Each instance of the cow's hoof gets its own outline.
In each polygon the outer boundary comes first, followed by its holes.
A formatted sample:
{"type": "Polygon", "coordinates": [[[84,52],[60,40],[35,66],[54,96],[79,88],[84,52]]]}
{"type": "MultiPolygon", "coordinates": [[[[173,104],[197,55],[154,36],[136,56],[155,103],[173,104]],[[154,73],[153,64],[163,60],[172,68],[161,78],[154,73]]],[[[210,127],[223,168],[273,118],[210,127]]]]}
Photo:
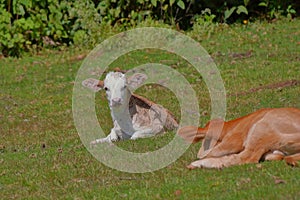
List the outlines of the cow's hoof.
{"type": "Polygon", "coordinates": [[[192,170],[197,168],[197,167],[191,164],[187,166],[186,167],[190,170],[192,170]]]}

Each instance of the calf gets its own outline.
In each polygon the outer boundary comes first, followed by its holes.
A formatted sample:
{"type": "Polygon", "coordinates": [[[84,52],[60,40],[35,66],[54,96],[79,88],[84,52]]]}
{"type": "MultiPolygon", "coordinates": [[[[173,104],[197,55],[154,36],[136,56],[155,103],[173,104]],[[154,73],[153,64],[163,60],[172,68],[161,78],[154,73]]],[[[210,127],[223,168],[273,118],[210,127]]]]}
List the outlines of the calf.
{"type": "Polygon", "coordinates": [[[300,110],[296,108],[278,108],[274,109],[262,109],[246,116],[226,122],[222,120],[212,120],[203,128],[199,128],[191,126],[183,127],[177,133],[186,140],[193,143],[197,142],[204,138],[202,145],[198,154],[198,160],[192,163],[187,167],[191,169],[198,168],[221,168],[239,164],[250,163],[257,163],[262,160],[280,160],[284,159],[290,165],[295,166],[300,159],[300,110]]]}
{"type": "Polygon", "coordinates": [[[143,74],[137,73],[132,76],[127,78],[124,73],[116,72],[111,72],[106,75],[105,81],[99,81],[99,80],[90,78],[82,82],[83,86],[87,87],[96,92],[103,88],[105,89],[108,101],[114,126],[111,130],[110,134],[106,138],[97,139],[91,142],[93,145],[98,143],[118,141],[119,140],[143,138],[152,136],[164,132],[164,128],[171,130],[178,128],[178,124],[171,112],[159,105],[143,97],[131,93],[130,89],[136,88],[146,80],[147,76],[143,74]]]}

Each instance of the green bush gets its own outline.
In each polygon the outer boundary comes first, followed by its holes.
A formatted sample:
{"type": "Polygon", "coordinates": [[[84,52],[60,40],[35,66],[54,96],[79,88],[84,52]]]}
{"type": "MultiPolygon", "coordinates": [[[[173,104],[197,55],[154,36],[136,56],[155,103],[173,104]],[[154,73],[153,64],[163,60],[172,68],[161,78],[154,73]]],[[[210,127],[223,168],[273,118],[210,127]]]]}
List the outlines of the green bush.
{"type": "Polygon", "coordinates": [[[279,17],[283,15],[291,19],[296,16],[300,8],[300,4],[298,0],[228,0],[224,1],[214,0],[122,0],[87,0],[83,1],[79,0],[70,1],[66,0],[0,0],[0,52],[6,56],[20,56],[22,52],[45,47],[56,47],[62,45],[76,45],[80,46],[84,45],[93,46],[100,42],[113,33],[137,26],[141,24],[158,21],[181,29],[199,29],[203,28],[209,32],[213,30],[211,24],[216,22],[223,23],[231,23],[250,19],[252,20],[257,17],[269,20],[279,17]]]}
{"type": "Polygon", "coordinates": [[[10,1],[0,0],[0,51],[6,56],[19,56],[21,52],[29,50],[35,47],[51,46],[51,47],[63,44],[69,45],[74,43],[74,39],[77,44],[86,44],[86,41],[79,42],[79,37],[83,36],[83,40],[97,31],[96,28],[99,27],[100,20],[100,16],[92,1],[79,1],[55,0],[20,0],[10,1]]]}
{"type": "Polygon", "coordinates": [[[104,21],[113,24],[117,23],[121,24],[125,23],[126,24],[134,25],[144,20],[145,18],[150,17],[157,20],[161,20],[169,24],[175,24],[182,20],[186,14],[191,11],[192,0],[129,0],[125,1],[109,0],[105,0],[103,1],[99,1],[97,8],[99,8],[101,16],[102,16],[104,21]]]}

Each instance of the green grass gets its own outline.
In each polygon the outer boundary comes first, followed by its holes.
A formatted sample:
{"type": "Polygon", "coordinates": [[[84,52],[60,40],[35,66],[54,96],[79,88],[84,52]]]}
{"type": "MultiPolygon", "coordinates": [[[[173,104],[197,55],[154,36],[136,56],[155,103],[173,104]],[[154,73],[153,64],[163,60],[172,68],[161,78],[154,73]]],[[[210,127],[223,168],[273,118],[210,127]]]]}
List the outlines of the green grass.
{"type": "MultiPolygon", "coordinates": [[[[184,167],[195,159],[201,144],[193,145],[175,162],[163,169],[151,173],[133,174],[116,171],[105,166],[96,160],[85,148],[81,142],[73,123],[72,112],[72,90],[76,74],[81,64],[80,55],[88,53],[87,51],[70,50],[64,52],[54,51],[44,51],[41,55],[27,56],[21,59],[0,59],[0,189],[1,199],[168,199],[300,199],[300,169],[287,166],[284,162],[268,162],[231,167],[221,170],[199,169],[191,172],[184,167]],[[283,183],[275,184],[279,180],[283,180],[283,183]]],[[[201,35],[201,44],[213,57],[221,73],[228,94],[246,91],[265,85],[292,79],[300,80],[300,27],[299,18],[291,22],[283,20],[272,24],[256,22],[247,26],[237,25],[215,27],[212,36],[201,35]],[[238,55],[252,50],[252,56],[244,58],[238,55]]],[[[118,67],[129,69],[147,62],[156,62],[169,65],[183,74],[197,92],[201,114],[208,111],[208,115],[201,116],[200,124],[204,125],[210,118],[210,98],[205,84],[188,63],[174,55],[151,50],[133,52],[121,57],[112,64],[111,68],[118,67]]],[[[227,97],[227,120],[236,118],[264,107],[300,107],[300,85],[291,87],[274,89],[266,89],[245,95],[232,95],[227,97]]],[[[180,113],[175,96],[168,90],[154,85],[141,87],[137,92],[167,107],[180,119],[180,113]]],[[[153,151],[163,146],[174,137],[174,133],[170,132],[163,136],[135,141],[126,141],[117,143],[118,146],[129,151],[138,152],[153,151]]],[[[104,93],[100,92],[96,97],[98,121],[106,133],[113,127],[104,93]]],[[[190,31],[188,35],[200,39],[196,31],[190,31]]]]}

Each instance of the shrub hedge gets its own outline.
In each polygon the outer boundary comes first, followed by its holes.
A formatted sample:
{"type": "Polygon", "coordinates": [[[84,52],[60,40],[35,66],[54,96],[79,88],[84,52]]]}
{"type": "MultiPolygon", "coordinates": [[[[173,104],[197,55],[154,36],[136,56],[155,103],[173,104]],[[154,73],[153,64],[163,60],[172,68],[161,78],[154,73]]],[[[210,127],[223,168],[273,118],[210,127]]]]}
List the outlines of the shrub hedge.
{"type": "Polygon", "coordinates": [[[272,20],[281,16],[285,16],[291,19],[299,13],[300,8],[300,4],[299,0],[228,0],[224,1],[214,0],[126,0],[75,0],[71,1],[63,0],[0,0],[0,52],[5,56],[20,56],[24,51],[33,50],[38,50],[44,47],[55,47],[63,45],[94,45],[104,39],[109,33],[134,27],[146,20],[160,21],[163,23],[171,25],[181,29],[189,29],[193,27],[195,23],[199,26],[199,22],[204,23],[231,23],[259,19],[272,20]]]}

